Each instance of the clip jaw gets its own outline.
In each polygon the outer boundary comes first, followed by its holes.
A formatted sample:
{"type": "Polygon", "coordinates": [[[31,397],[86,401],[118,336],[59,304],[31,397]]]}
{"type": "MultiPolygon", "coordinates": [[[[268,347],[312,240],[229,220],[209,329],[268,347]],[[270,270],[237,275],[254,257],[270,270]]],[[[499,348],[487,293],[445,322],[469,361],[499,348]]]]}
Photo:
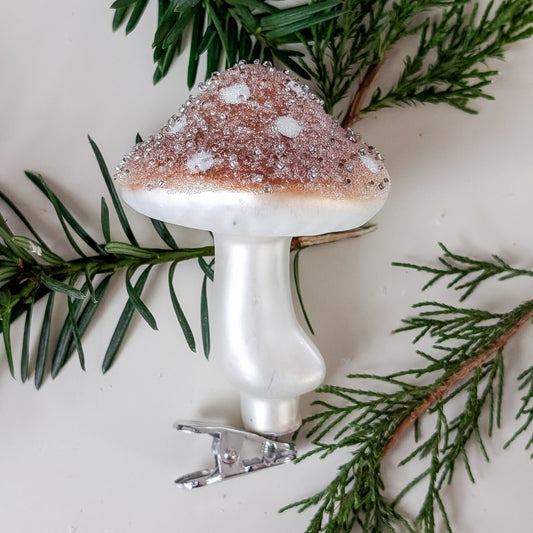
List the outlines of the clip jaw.
{"type": "Polygon", "coordinates": [[[215,461],[215,467],[187,474],[176,479],[175,483],[181,488],[191,489],[203,486],[231,477],[278,465],[291,461],[296,458],[296,452],[292,444],[279,442],[248,432],[232,428],[199,422],[175,422],[174,427],[178,430],[193,433],[206,433],[213,437],[212,450],[215,461]]]}

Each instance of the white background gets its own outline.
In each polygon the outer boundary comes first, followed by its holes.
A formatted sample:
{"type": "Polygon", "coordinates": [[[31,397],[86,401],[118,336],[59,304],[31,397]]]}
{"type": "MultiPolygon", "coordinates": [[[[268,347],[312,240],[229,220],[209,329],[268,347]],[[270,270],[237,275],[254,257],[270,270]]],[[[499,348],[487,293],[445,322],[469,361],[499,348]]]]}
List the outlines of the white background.
{"type": "MultiPolygon", "coordinates": [[[[88,368],[84,374],[73,359],[55,381],[47,377],[40,391],[11,378],[3,355],[0,359],[0,531],[15,533],[110,533],[158,531],[303,532],[311,515],[292,512],[278,515],[278,508],[321,489],[333,475],[340,458],[279,467],[188,493],[172,486],[174,477],[210,464],[209,439],[177,433],[171,426],[175,419],[204,419],[239,425],[237,394],[221,379],[215,365],[188,351],[174,318],[166,285],[166,268],[148,285],[145,298],[159,323],[155,333],[138,316],[114,367],[104,377],[100,370],[102,358],[126,297],[123,282],[117,279],[84,343],[88,368]]],[[[382,150],[394,184],[391,197],[377,219],[379,231],[355,241],[327,245],[301,253],[302,292],[316,333],[315,340],[328,363],[327,383],[344,384],[348,373],[362,371],[386,373],[417,364],[409,334],[390,335],[417,300],[432,299],[456,303],[456,297],[440,285],[424,296],[420,292],[425,276],[390,266],[392,261],[435,262],[440,240],[455,251],[486,257],[495,252],[519,267],[533,268],[531,249],[533,181],[530,161],[532,141],[533,42],[514,45],[505,62],[494,64],[502,73],[488,90],[497,100],[474,102],[480,114],[473,117],[444,105],[384,110],[357,125],[367,141],[382,150]]],[[[13,197],[60,254],[70,253],[50,206],[23,175],[24,168],[41,172],[91,233],[98,236],[100,196],[107,194],[86,137],[89,133],[100,147],[112,169],[130,147],[137,131],[146,136],[157,130],[186,98],[186,58],[181,58],[164,81],[153,88],[150,44],[155,24],[154,5],[131,36],[111,32],[112,13],[107,2],[62,1],[4,2],[0,19],[0,188],[13,197]]],[[[531,355],[533,336],[530,326],[508,344],[504,426],[487,445],[492,461],[487,464],[473,448],[471,458],[477,484],[471,485],[459,464],[453,486],[444,491],[457,532],[523,531],[530,514],[533,466],[521,440],[504,452],[502,446],[518,427],[513,418],[520,400],[514,382],[531,355]]],[[[503,311],[533,295],[533,282],[523,280],[491,285],[470,299],[468,305],[503,311]]],[[[179,266],[177,288],[198,339],[201,274],[195,262],[179,266]]],[[[386,463],[385,476],[393,489],[401,486],[411,473],[395,466],[402,454],[399,448],[386,463]]],[[[161,245],[142,216],[126,211],[145,245],[161,245]]],[[[180,242],[194,245],[207,242],[205,235],[177,230],[180,242]]],[[[21,323],[13,331],[14,352],[20,352],[21,323]]],[[[405,502],[405,512],[415,511],[419,492],[405,502]]],[[[304,413],[314,395],[304,398],[304,413]]],[[[122,238],[115,220],[113,235],[122,238]]],[[[31,346],[36,349],[36,325],[31,346]]]]}

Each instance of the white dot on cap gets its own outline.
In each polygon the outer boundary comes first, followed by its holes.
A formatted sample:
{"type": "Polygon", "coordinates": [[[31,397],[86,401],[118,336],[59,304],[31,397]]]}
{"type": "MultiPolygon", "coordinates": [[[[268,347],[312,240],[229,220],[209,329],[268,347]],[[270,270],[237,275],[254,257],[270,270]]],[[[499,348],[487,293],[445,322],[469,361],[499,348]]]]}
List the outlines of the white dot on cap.
{"type": "Polygon", "coordinates": [[[214,163],[214,159],[211,153],[204,151],[199,151],[187,159],[186,164],[190,171],[193,173],[204,171],[204,172],[212,167],[214,163]]]}
{"type": "Polygon", "coordinates": [[[365,167],[373,173],[377,173],[380,169],[378,163],[371,157],[367,155],[359,155],[361,161],[365,167]]]}
{"type": "Polygon", "coordinates": [[[185,126],[187,122],[186,117],[183,116],[178,119],[171,125],[169,127],[169,133],[177,133],[182,130],[185,126]]]}
{"type": "Polygon", "coordinates": [[[276,127],[279,132],[280,133],[285,136],[291,138],[298,136],[301,131],[301,127],[296,120],[289,116],[282,116],[277,119],[276,123],[276,127]]]}
{"type": "Polygon", "coordinates": [[[232,104],[238,104],[243,102],[247,100],[250,96],[250,89],[246,84],[242,83],[238,83],[221,89],[220,94],[225,103],[232,104]]]}

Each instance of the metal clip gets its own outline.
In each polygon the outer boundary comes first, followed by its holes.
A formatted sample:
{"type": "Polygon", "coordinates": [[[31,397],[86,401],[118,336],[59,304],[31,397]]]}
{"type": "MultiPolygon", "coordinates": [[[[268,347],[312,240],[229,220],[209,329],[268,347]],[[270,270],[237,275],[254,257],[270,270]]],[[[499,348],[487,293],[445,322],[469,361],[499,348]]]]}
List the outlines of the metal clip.
{"type": "Polygon", "coordinates": [[[192,489],[216,482],[226,478],[285,463],[294,460],[297,453],[291,444],[271,440],[253,433],[222,426],[217,426],[201,422],[175,422],[174,427],[178,430],[193,433],[207,433],[213,437],[212,450],[216,465],[210,469],[205,469],[179,477],[175,482],[180,488],[192,489]]]}

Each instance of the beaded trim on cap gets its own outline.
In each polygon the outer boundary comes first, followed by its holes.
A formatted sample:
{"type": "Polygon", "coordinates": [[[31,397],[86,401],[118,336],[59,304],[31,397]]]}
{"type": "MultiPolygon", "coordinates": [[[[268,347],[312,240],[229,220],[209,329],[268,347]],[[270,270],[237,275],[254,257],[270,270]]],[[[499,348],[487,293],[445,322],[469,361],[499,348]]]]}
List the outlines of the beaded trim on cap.
{"type": "Polygon", "coordinates": [[[389,177],[378,151],[362,142],[360,136],[349,129],[345,130],[322,108],[323,102],[304,85],[292,78],[287,71],[276,70],[269,62],[248,64],[243,61],[222,73],[214,72],[210,79],[198,85],[198,95],[191,96],[158,134],[138,144],[124,157],[115,175],[121,187],[132,189],[160,189],[192,193],[217,190],[256,192],[260,194],[285,191],[307,195],[374,201],[384,201],[389,189],[389,177]]]}

